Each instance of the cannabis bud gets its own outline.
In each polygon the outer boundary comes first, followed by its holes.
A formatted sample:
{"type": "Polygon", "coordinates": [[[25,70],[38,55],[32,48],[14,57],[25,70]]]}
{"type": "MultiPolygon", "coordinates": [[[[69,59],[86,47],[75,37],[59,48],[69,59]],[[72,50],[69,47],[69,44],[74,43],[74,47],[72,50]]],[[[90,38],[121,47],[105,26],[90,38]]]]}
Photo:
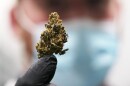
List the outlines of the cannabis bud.
{"type": "Polygon", "coordinates": [[[69,49],[63,49],[64,44],[65,42],[66,44],[67,40],[68,35],[67,35],[65,30],[63,26],[62,25],[62,20],[58,18],[60,18],[60,17],[57,12],[54,12],[49,15],[49,19],[48,24],[45,24],[45,26],[46,30],[41,33],[40,41],[37,43],[36,47],[38,54],[38,58],[40,58],[44,56],[45,55],[59,54],[60,55],[65,54],[65,52],[69,49]]]}

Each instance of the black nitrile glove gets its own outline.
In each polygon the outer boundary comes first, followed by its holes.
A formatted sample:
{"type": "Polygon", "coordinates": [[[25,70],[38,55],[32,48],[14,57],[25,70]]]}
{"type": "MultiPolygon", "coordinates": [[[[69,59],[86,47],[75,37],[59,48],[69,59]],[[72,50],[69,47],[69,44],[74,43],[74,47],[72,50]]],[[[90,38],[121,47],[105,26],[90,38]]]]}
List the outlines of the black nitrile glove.
{"type": "Polygon", "coordinates": [[[44,57],[39,59],[38,62],[37,62],[29,68],[29,69],[25,74],[25,75],[18,79],[15,86],[45,86],[49,85],[49,84],[53,77],[54,76],[57,64],[57,60],[55,56],[53,55],[47,55],[49,56],[44,56],[44,57]]]}

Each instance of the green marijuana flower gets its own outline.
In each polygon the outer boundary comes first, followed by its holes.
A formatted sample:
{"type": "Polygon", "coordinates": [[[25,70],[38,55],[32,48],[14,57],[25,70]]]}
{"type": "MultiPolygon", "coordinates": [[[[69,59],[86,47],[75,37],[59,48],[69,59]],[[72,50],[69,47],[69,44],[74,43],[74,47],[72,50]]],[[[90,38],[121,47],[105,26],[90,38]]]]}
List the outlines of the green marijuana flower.
{"type": "Polygon", "coordinates": [[[68,36],[63,26],[62,25],[62,20],[58,18],[60,18],[60,17],[57,12],[54,12],[49,15],[49,20],[47,24],[45,24],[45,26],[46,30],[41,33],[40,40],[37,44],[36,47],[38,54],[38,58],[42,58],[44,55],[48,55],[57,54],[61,55],[65,54],[65,52],[69,49],[63,49],[64,43],[68,42],[67,41],[67,38],[68,36]]]}

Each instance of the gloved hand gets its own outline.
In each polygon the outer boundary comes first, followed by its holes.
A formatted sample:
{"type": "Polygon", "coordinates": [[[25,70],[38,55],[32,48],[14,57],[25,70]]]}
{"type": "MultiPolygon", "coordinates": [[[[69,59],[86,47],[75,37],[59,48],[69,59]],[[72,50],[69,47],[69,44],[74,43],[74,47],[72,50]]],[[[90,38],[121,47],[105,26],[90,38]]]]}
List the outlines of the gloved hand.
{"type": "Polygon", "coordinates": [[[53,55],[48,55],[44,56],[45,57],[39,59],[38,62],[37,62],[29,68],[29,69],[22,77],[18,79],[15,86],[47,86],[51,83],[50,82],[52,79],[55,73],[56,68],[57,64],[57,60],[55,56],[53,55]]]}

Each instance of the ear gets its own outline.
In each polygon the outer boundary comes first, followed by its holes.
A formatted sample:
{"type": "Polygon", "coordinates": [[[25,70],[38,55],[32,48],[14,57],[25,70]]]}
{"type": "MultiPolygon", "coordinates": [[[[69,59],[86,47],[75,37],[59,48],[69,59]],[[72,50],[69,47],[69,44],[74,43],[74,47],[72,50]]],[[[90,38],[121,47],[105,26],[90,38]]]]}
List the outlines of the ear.
{"type": "Polygon", "coordinates": [[[15,27],[15,26],[17,22],[15,16],[16,7],[15,7],[11,9],[10,14],[10,18],[11,26],[14,27],[15,27]]]}
{"type": "Polygon", "coordinates": [[[9,15],[10,19],[10,23],[12,28],[11,28],[15,35],[18,35],[20,31],[19,25],[15,16],[15,13],[17,9],[17,6],[16,6],[12,8],[9,15]]]}
{"type": "Polygon", "coordinates": [[[121,9],[121,5],[119,1],[120,0],[115,0],[116,12],[116,16],[119,16],[121,9]]]}
{"type": "Polygon", "coordinates": [[[110,8],[110,19],[114,20],[112,19],[118,19],[120,15],[121,6],[119,2],[119,0],[114,0],[112,1],[113,5],[112,3],[112,8],[110,8]]]}

